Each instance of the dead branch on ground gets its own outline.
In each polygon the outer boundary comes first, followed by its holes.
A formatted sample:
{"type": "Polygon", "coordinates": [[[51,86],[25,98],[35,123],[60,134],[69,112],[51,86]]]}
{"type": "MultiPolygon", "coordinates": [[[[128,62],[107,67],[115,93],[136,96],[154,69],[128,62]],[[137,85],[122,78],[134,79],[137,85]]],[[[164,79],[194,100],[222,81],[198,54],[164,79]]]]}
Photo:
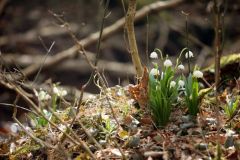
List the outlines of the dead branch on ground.
{"type": "MultiPolygon", "coordinates": [[[[44,27],[40,26],[36,29],[33,29],[28,31],[25,33],[20,33],[8,35],[2,36],[0,38],[0,46],[6,45],[9,44],[14,44],[19,42],[23,43],[22,42],[30,43],[28,42],[35,42],[37,41],[39,36],[42,37],[46,37],[59,36],[68,34],[69,33],[65,30],[56,26],[48,26],[44,27]]],[[[77,24],[72,23],[68,25],[70,25],[73,32],[77,32],[79,28],[77,24]]]]}

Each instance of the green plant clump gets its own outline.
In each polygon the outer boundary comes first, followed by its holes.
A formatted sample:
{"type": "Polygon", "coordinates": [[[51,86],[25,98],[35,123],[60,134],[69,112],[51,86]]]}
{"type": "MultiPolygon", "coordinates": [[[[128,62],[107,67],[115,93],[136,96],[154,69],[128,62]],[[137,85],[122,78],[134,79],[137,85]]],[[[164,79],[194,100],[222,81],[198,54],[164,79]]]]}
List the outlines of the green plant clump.
{"type": "Polygon", "coordinates": [[[151,71],[149,75],[149,89],[148,93],[149,97],[149,102],[150,108],[152,112],[153,117],[158,127],[159,126],[165,126],[169,120],[171,109],[172,104],[176,101],[178,93],[177,88],[178,87],[177,83],[173,80],[175,72],[175,70],[172,66],[172,62],[167,58],[166,58],[163,64],[161,75],[159,74],[158,65],[154,64],[155,66],[151,71]]]}
{"type": "Polygon", "coordinates": [[[151,110],[153,118],[157,126],[164,126],[168,123],[171,112],[172,106],[176,103],[178,98],[181,99],[181,93],[185,93],[183,95],[185,100],[185,104],[188,108],[189,114],[196,116],[199,111],[199,105],[200,101],[199,94],[199,87],[198,78],[203,78],[203,73],[200,71],[195,69],[193,73],[189,73],[187,79],[183,74],[178,77],[175,76],[176,71],[179,70],[181,73],[184,69],[184,67],[181,63],[179,66],[179,60],[183,52],[186,52],[185,56],[187,59],[193,57],[193,53],[186,48],[181,52],[179,57],[176,62],[176,66],[174,68],[172,63],[168,57],[164,59],[160,50],[158,49],[151,53],[150,58],[154,59],[158,59],[158,55],[156,51],[159,51],[161,56],[161,60],[163,63],[161,66],[162,70],[160,74],[159,67],[158,63],[154,63],[154,68],[150,71],[149,75],[148,94],[150,110],[151,110]]]}

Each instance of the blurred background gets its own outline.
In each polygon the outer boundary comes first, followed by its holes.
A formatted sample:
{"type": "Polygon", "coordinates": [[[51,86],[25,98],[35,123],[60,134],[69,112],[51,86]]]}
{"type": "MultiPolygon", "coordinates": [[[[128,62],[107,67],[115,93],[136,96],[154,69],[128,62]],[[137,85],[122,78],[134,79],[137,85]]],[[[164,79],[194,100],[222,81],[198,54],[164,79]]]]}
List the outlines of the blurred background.
{"type": "MultiPolygon", "coordinates": [[[[56,19],[49,11],[50,10],[62,16],[79,40],[87,37],[100,29],[103,13],[103,7],[104,1],[88,0],[71,0],[67,1],[47,0],[20,0],[22,1],[10,0],[1,0],[2,5],[0,21],[0,48],[4,59],[12,66],[17,65],[23,68],[33,63],[42,63],[47,51],[44,47],[45,44],[48,49],[54,41],[54,44],[48,58],[53,55],[72,47],[75,43],[65,28],[56,19]]],[[[136,23],[136,33],[139,52],[145,65],[147,65],[147,55],[157,47],[170,56],[176,56],[186,45],[186,27],[185,29],[186,17],[182,11],[189,14],[188,19],[189,37],[189,48],[194,54],[196,63],[200,66],[206,66],[210,64],[213,55],[212,48],[214,41],[213,16],[211,9],[212,1],[197,0],[195,1],[187,1],[177,6],[151,14],[136,23]],[[210,57],[210,62],[205,60],[210,57]]],[[[127,42],[124,36],[124,31],[122,28],[120,31],[104,40],[101,45],[100,59],[106,61],[105,75],[108,81],[110,86],[114,85],[127,79],[132,78],[134,71],[131,65],[131,58],[128,52],[127,42]],[[114,68],[114,63],[109,62],[116,62],[116,68],[119,63],[129,67],[129,70],[123,70],[108,68],[109,65],[114,68]]],[[[55,82],[61,82],[62,85],[71,85],[79,87],[89,78],[91,69],[81,56],[65,60],[60,64],[43,71],[37,81],[41,83],[45,80],[50,78],[55,82]]],[[[240,5],[237,0],[228,1],[225,16],[224,54],[239,52],[239,43],[240,23],[239,19],[240,5]]],[[[105,26],[111,25],[124,15],[124,11],[121,0],[115,1],[110,0],[109,14],[105,22],[105,26]]],[[[92,53],[89,57],[93,57],[96,52],[97,44],[95,43],[84,49],[92,53]]],[[[154,0],[142,0],[138,2],[138,9],[149,4],[154,2],[154,0]]],[[[96,92],[95,89],[90,89],[89,92],[96,92]]]]}
{"type": "MultiPolygon", "coordinates": [[[[99,31],[103,15],[105,1],[101,0],[70,0],[66,1],[54,0],[0,0],[0,45],[1,55],[4,62],[9,68],[15,68],[22,69],[33,64],[42,63],[49,60],[53,56],[75,45],[74,41],[65,27],[49,11],[59,14],[69,25],[72,31],[80,41],[91,34],[99,31]],[[46,48],[50,48],[52,44],[51,50],[45,61],[46,53],[46,48]]],[[[189,48],[194,54],[193,64],[197,64],[203,68],[213,63],[213,58],[214,32],[213,23],[212,2],[208,0],[187,0],[176,6],[147,15],[135,24],[136,37],[139,51],[143,64],[147,66],[151,66],[148,60],[148,56],[155,48],[159,48],[173,60],[177,57],[181,50],[187,45],[186,34],[186,15],[183,13],[188,13],[188,22],[189,48]]],[[[101,44],[99,67],[104,73],[109,86],[113,86],[118,84],[123,85],[134,82],[134,75],[135,71],[131,61],[131,57],[128,51],[127,40],[123,28],[117,32],[103,40],[101,44]]],[[[40,85],[50,79],[54,82],[59,82],[63,86],[80,88],[88,80],[91,73],[91,69],[85,59],[80,54],[64,60],[56,65],[47,68],[43,70],[35,81],[36,85],[40,85]]],[[[240,4],[239,0],[227,0],[224,18],[224,55],[240,52],[240,4]]],[[[110,0],[110,4],[107,17],[105,23],[105,27],[113,24],[119,19],[124,17],[124,8],[121,0],[110,0]]],[[[97,50],[97,43],[95,42],[85,48],[91,60],[94,60],[97,50]]],[[[15,98],[12,93],[6,92],[1,86],[0,97],[0,102],[5,102],[15,98]]],[[[138,10],[158,0],[139,0],[137,8],[138,10]]],[[[100,91],[93,84],[85,90],[91,93],[97,93],[100,91]]],[[[33,80],[36,74],[35,73],[28,77],[29,82],[33,80]]],[[[125,8],[127,5],[127,0],[125,0],[125,8]]]]}

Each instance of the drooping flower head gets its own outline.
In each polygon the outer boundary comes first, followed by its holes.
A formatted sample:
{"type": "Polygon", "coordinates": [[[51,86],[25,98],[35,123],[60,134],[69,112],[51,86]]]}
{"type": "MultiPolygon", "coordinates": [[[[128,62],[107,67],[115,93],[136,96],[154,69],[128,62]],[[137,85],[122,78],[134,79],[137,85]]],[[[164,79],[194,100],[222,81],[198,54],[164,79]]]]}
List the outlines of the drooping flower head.
{"type": "Polygon", "coordinates": [[[180,64],[180,66],[179,64],[177,68],[181,71],[183,71],[185,69],[184,65],[180,64]]]}
{"type": "Polygon", "coordinates": [[[154,51],[150,54],[150,58],[153,59],[158,59],[158,54],[154,51]]]}
{"type": "Polygon", "coordinates": [[[167,59],[164,61],[164,66],[167,67],[171,67],[172,65],[172,64],[171,60],[167,59]]]}
{"type": "Polygon", "coordinates": [[[179,80],[178,83],[178,84],[180,87],[184,87],[184,83],[185,84],[183,80],[179,80]]]}
{"type": "Polygon", "coordinates": [[[55,86],[53,88],[53,93],[60,97],[63,97],[67,95],[67,91],[62,88],[59,88],[55,86]]]}
{"type": "Polygon", "coordinates": [[[36,96],[38,97],[39,101],[46,101],[52,98],[51,97],[46,91],[44,91],[41,87],[39,92],[38,93],[35,89],[34,91],[36,96]]]}
{"type": "Polygon", "coordinates": [[[152,70],[151,68],[150,75],[156,76],[157,75],[159,75],[159,70],[155,68],[153,68],[152,70]]]}
{"type": "Polygon", "coordinates": [[[176,86],[176,82],[175,81],[171,81],[170,84],[170,88],[175,87],[176,86]]]}
{"type": "Polygon", "coordinates": [[[201,71],[197,70],[196,69],[193,73],[193,77],[199,78],[203,78],[203,73],[201,71]]]}
{"type": "Polygon", "coordinates": [[[186,59],[194,57],[193,52],[189,51],[187,53],[186,51],[185,57],[186,59]]]}

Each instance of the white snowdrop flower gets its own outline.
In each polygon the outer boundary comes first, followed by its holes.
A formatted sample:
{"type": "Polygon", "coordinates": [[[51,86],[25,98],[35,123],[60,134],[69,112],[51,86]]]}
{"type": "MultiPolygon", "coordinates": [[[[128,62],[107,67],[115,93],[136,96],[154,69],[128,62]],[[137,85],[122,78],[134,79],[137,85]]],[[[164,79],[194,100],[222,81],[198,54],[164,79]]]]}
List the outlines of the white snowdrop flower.
{"type": "Polygon", "coordinates": [[[53,88],[53,93],[60,97],[63,97],[67,95],[67,91],[61,88],[59,88],[55,86],[53,88]]]}
{"type": "Polygon", "coordinates": [[[41,87],[39,92],[38,92],[35,90],[34,89],[35,94],[41,102],[42,101],[43,101],[51,99],[51,96],[45,91],[44,91],[41,87]]]}
{"type": "Polygon", "coordinates": [[[229,137],[234,135],[236,133],[234,131],[229,129],[229,130],[226,131],[226,136],[229,137]]]}
{"type": "Polygon", "coordinates": [[[19,129],[19,125],[17,123],[13,123],[10,125],[10,129],[12,133],[17,133],[19,129]]]}
{"type": "Polygon", "coordinates": [[[176,83],[175,81],[171,81],[170,84],[170,88],[175,87],[176,83]]]}
{"type": "Polygon", "coordinates": [[[178,64],[178,69],[181,70],[181,71],[185,69],[184,65],[180,64],[179,66],[178,64]]]}
{"type": "Polygon", "coordinates": [[[155,68],[153,68],[152,70],[151,68],[150,75],[156,76],[154,75],[159,75],[159,70],[155,68]]]}
{"type": "Polygon", "coordinates": [[[16,151],[16,146],[14,142],[13,141],[10,145],[9,152],[12,153],[16,151]]]}
{"type": "Polygon", "coordinates": [[[48,93],[44,91],[40,91],[39,94],[39,100],[49,100],[51,97],[48,93]]]}
{"type": "Polygon", "coordinates": [[[66,90],[62,90],[61,94],[62,96],[66,96],[67,95],[67,91],[66,90]]]}
{"type": "Polygon", "coordinates": [[[184,83],[185,84],[183,80],[179,80],[178,83],[178,84],[180,87],[184,87],[184,83]]]}
{"type": "Polygon", "coordinates": [[[59,89],[55,86],[53,88],[53,92],[54,94],[58,94],[59,93],[59,89]]]}
{"type": "Polygon", "coordinates": [[[186,51],[185,58],[187,59],[193,57],[194,57],[193,52],[189,51],[187,53],[186,51]]]}
{"type": "Polygon", "coordinates": [[[201,71],[197,70],[196,69],[193,73],[193,77],[199,78],[203,78],[203,73],[201,71]]]}
{"type": "Polygon", "coordinates": [[[229,106],[231,106],[231,100],[229,95],[226,95],[226,101],[229,106]]]}
{"type": "Polygon", "coordinates": [[[158,59],[158,54],[154,51],[150,54],[150,58],[153,59],[158,59]]]}
{"type": "Polygon", "coordinates": [[[172,65],[172,64],[171,60],[167,59],[164,61],[164,66],[167,67],[173,66],[172,65]]]}

